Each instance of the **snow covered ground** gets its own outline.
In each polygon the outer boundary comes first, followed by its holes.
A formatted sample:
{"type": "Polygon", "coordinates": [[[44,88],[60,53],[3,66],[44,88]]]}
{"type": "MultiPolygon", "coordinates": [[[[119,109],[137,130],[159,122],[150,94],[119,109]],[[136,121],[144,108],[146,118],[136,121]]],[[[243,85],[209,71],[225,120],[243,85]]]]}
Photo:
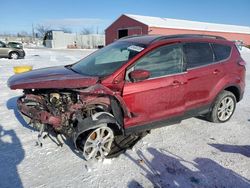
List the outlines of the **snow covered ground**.
{"type": "Polygon", "coordinates": [[[192,118],[184,121],[180,124],[154,130],[144,138],[131,150],[117,158],[94,163],[84,161],[78,153],[73,150],[73,146],[69,142],[59,147],[49,139],[43,140],[43,147],[34,146],[38,133],[26,126],[16,111],[16,103],[17,96],[21,95],[22,91],[11,91],[6,84],[8,79],[13,73],[13,66],[20,65],[32,65],[36,68],[72,63],[90,53],[92,50],[60,50],[38,49],[26,49],[27,57],[22,60],[16,60],[0,59],[0,181],[0,188],[11,187],[127,187],[131,188],[138,187],[250,187],[250,83],[250,50],[242,49],[242,56],[247,61],[246,90],[244,98],[237,106],[235,114],[228,123],[220,124],[213,124],[197,118],[192,118]]]}

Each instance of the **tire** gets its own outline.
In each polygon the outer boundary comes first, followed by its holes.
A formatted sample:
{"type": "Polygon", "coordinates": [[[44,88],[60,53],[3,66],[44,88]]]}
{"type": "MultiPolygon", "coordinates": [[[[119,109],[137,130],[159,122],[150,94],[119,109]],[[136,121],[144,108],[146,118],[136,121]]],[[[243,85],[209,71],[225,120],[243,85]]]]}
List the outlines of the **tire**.
{"type": "Polygon", "coordinates": [[[110,153],[112,144],[113,144],[114,138],[114,133],[112,129],[108,127],[104,125],[99,127],[95,129],[90,130],[82,134],[77,138],[76,142],[77,148],[83,152],[83,157],[84,155],[85,160],[98,159],[102,159],[104,158],[110,153]]]}
{"type": "Polygon", "coordinates": [[[145,132],[142,132],[144,133],[140,133],[131,135],[122,136],[124,135],[116,136],[112,145],[110,153],[108,154],[106,158],[114,158],[119,156],[120,154],[125,153],[126,150],[128,149],[132,149],[133,146],[140,140],[149,133],[145,132]]]}
{"type": "Polygon", "coordinates": [[[16,52],[11,52],[9,55],[9,59],[18,59],[19,58],[19,54],[16,52]]]}
{"type": "Polygon", "coordinates": [[[229,120],[232,116],[235,110],[236,106],[236,98],[234,94],[232,92],[224,90],[224,91],[221,92],[216,99],[212,107],[211,113],[207,114],[207,119],[212,122],[217,123],[223,123],[229,120]]]}
{"type": "Polygon", "coordinates": [[[77,148],[81,151],[82,151],[84,157],[88,162],[88,160],[97,159],[97,160],[105,158],[112,158],[117,157],[128,149],[132,148],[140,139],[146,135],[147,134],[143,133],[131,135],[126,136],[120,135],[115,136],[114,133],[112,129],[106,126],[102,126],[95,129],[86,132],[82,134],[77,138],[76,143],[77,148]]]}

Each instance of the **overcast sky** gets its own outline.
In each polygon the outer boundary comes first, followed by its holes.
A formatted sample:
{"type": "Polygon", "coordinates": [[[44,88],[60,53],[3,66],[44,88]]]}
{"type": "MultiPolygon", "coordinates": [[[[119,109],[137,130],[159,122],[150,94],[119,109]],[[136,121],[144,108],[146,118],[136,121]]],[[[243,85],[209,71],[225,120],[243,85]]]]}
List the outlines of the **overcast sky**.
{"type": "Polygon", "coordinates": [[[122,14],[126,13],[133,14],[161,17],[199,21],[247,26],[250,26],[249,12],[250,8],[250,0],[101,0],[21,0],[3,0],[0,4],[1,9],[0,24],[0,33],[14,33],[24,31],[31,33],[32,29],[32,25],[42,24],[50,26],[53,29],[57,29],[61,27],[66,27],[75,32],[80,31],[83,27],[88,28],[92,28],[95,32],[98,28],[99,31],[103,30],[122,14]]]}

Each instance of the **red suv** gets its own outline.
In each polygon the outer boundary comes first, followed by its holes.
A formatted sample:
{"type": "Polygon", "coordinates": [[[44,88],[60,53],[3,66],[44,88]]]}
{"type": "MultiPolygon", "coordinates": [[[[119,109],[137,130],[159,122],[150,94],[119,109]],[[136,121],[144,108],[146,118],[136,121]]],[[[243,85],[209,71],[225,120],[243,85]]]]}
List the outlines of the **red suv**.
{"type": "Polygon", "coordinates": [[[234,43],[218,36],[192,35],[150,36],[138,36],[123,38],[99,50],[76,63],[71,65],[40,69],[12,76],[7,83],[11,89],[24,89],[24,95],[17,100],[18,108],[25,119],[42,133],[45,130],[52,130],[57,134],[63,134],[68,138],[72,138],[77,149],[81,151],[86,160],[94,158],[113,157],[131,147],[151,129],[177,123],[186,118],[197,116],[203,116],[213,122],[219,123],[228,121],[233,114],[237,103],[242,99],[245,85],[245,63],[241,57],[234,43]]]}

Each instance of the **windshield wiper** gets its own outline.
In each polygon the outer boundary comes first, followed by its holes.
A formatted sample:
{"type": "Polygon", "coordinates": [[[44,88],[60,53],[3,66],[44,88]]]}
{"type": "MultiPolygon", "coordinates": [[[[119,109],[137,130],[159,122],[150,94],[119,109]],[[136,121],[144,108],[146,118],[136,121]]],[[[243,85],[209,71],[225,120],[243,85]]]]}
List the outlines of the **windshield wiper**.
{"type": "Polygon", "coordinates": [[[72,66],[73,65],[67,65],[64,67],[76,73],[80,74],[80,73],[73,69],[72,66]]]}

